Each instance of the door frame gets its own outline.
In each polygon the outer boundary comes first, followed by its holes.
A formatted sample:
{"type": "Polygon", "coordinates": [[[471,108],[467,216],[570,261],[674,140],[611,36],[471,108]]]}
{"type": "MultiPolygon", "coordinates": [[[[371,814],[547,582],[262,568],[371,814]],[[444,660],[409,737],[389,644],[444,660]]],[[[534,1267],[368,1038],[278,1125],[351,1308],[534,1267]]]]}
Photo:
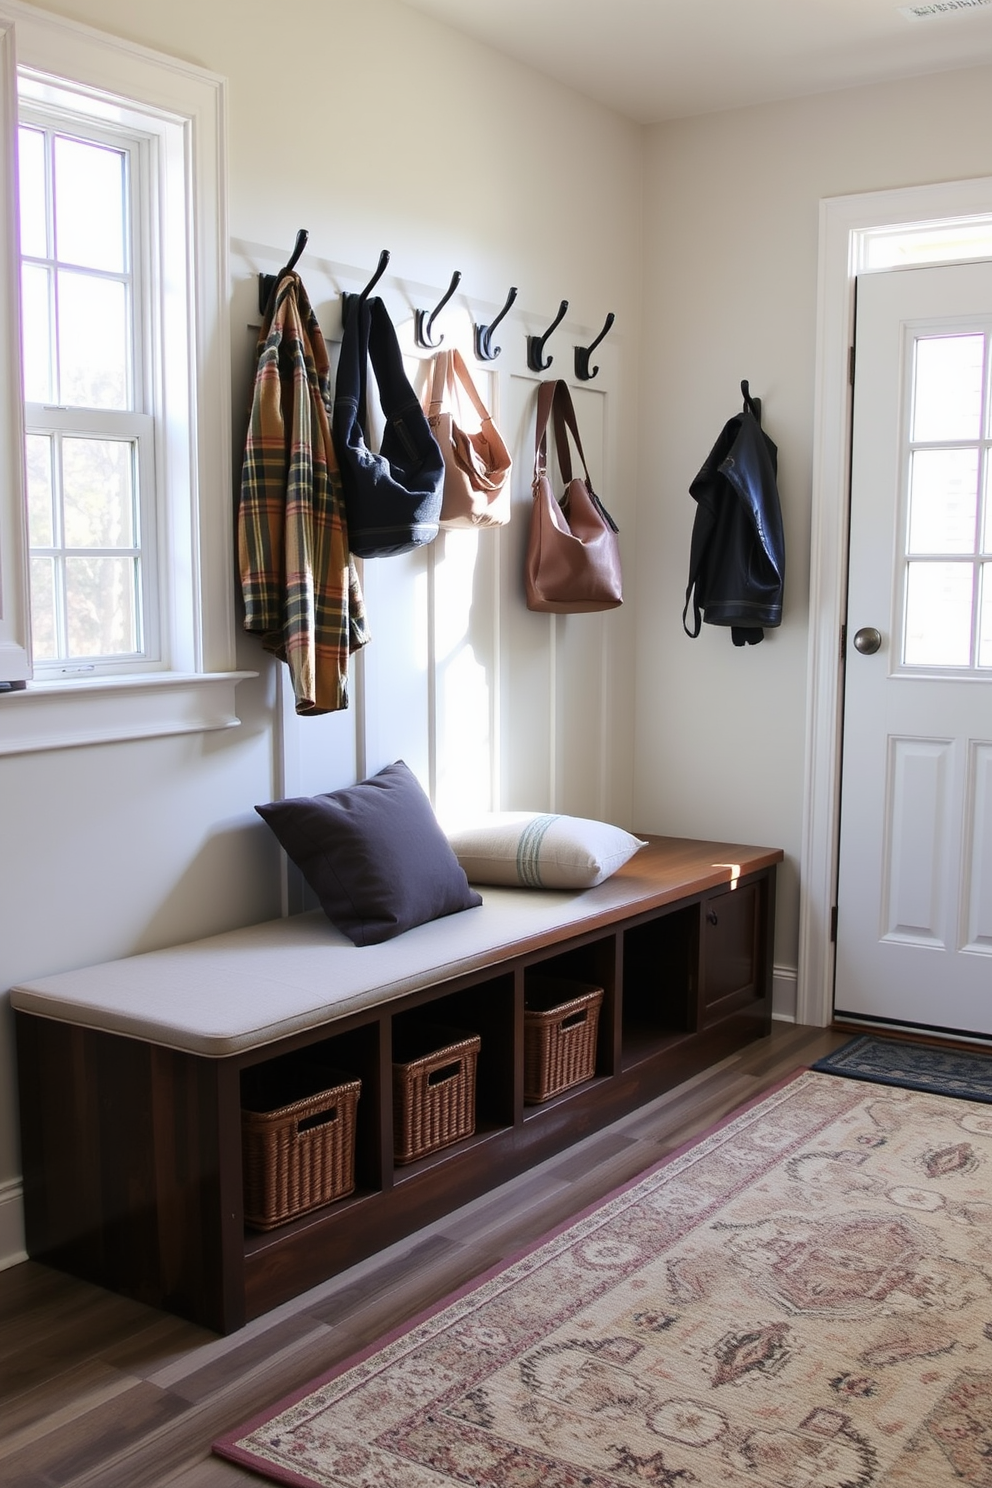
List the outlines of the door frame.
{"type": "Polygon", "coordinates": [[[800,929],[796,1021],[823,1027],[832,1021],[834,950],[831,927],[836,891],[843,702],[841,636],[846,613],[850,430],[852,403],[849,371],[854,329],[855,276],[864,269],[868,235],[881,228],[989,214],[992,210],[992,176],[824,199],[820,203],[814,415],[805,780],[801,861],[800,929]]]}

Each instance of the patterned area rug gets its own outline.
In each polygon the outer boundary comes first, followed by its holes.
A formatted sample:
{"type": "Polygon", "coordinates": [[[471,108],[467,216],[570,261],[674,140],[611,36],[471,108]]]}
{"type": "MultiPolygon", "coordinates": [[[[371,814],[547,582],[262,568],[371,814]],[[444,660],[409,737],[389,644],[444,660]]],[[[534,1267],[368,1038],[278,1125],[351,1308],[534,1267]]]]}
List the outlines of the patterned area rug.
{"type": "Polygon", "coordinates": [[[215,1445],[216,1452],[280,1482],[336,1488],[692,1488],[951,1488],[992,1486],[992,1114],[963,1101],[805,1072],[499,1271],[215,1445]]]}
{"type": "Polygon", "coordinates": [[[813,1065],[815,1070],[883,1084],[888,1084],[992,1104],[992,1052],[966,1051],[904,1042],[867,1035],[857,1037],[813,1065]]]}

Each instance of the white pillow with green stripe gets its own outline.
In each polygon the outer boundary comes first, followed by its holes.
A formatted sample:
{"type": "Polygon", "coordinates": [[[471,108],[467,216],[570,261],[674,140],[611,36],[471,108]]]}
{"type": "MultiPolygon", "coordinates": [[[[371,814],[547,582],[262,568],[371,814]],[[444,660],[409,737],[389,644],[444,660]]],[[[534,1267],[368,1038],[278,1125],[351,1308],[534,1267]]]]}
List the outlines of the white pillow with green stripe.
{"type": "Polygon", "coordinates": [[[528,812],[491,813],[446,835],[470,883],[555,889],[592,887],[610,877],[646,843],[625,831],[608,823],[565,815],[528,812]]]}

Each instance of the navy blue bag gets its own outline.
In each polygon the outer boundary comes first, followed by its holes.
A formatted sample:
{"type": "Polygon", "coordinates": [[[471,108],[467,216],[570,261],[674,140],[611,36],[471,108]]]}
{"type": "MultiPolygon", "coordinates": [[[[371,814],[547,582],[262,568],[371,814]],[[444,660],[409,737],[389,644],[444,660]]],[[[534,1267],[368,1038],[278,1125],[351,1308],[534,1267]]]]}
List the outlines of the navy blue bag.
{"type": "Polygon", "coordinates": [[[433,541],[438,536],[445,462],[404,369],[396,333],[381,298],[355,299],[344,326],[333,408],[333,435],[342,484],[351,552],[361,559],[399,554],[433,541]],[[386,425],[378,454],[370,450],[365,433],[367,373],[370,360],[386,425]]]}

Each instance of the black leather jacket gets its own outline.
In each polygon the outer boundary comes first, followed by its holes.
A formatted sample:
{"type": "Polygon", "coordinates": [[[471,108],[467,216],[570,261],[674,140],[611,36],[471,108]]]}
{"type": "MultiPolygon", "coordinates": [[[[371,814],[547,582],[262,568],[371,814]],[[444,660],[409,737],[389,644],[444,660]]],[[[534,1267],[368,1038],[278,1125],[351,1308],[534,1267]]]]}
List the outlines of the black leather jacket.
{"type": "Polygon", "coordinates": [[[734,645],[755,644],[763,639],[763,628],[781,624],[785,560],[783,525],[776,481],[777,448],[760,427],[754,402],[745,391],[744,411],[728,421],[689,491],[697,503],[690,550],[690,571],[682,622],[688,635],[698,637],[701,622],[730,627],[734,645]],[[693,610],[694,628],[690,629],[686,619],[694,585],[693,610]]]}

